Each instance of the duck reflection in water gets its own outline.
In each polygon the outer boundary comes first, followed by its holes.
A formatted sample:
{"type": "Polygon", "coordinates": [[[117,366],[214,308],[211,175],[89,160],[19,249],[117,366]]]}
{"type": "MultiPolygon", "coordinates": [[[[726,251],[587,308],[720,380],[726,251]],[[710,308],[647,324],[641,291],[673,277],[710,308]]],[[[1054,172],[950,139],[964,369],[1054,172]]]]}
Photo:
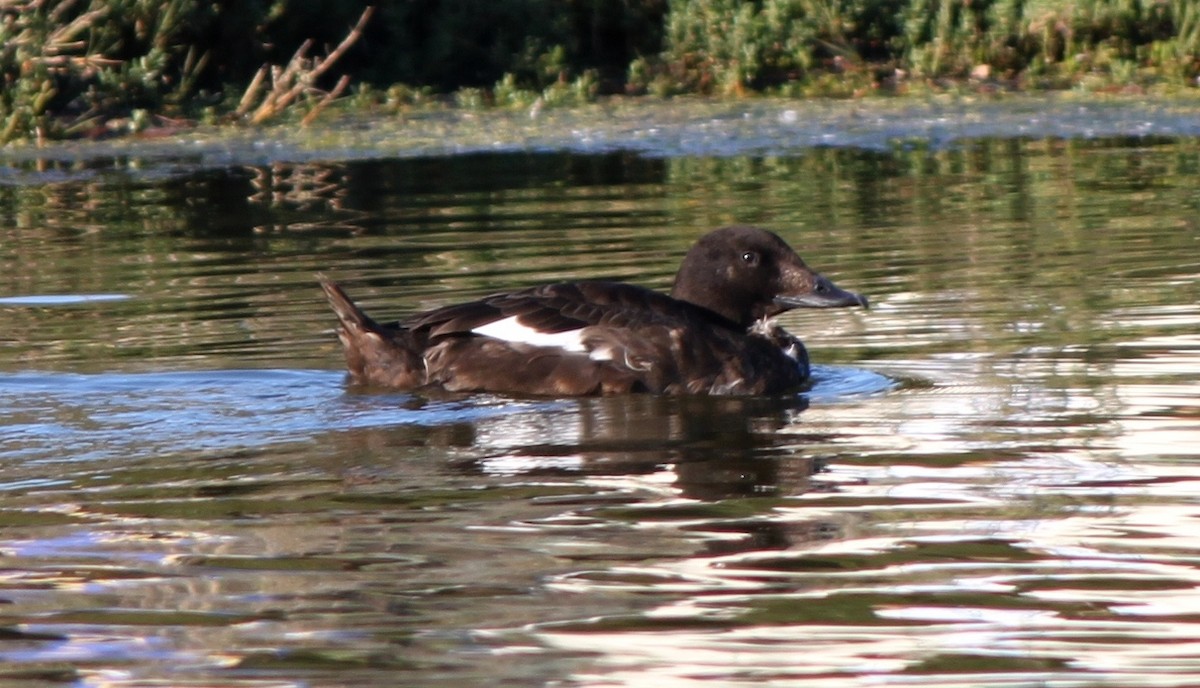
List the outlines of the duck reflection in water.
{"type": "MultiPolygon", "coordinates": [[[[506,412],[465,422],[453,422],[432,427],[410,426],[354,431],[355,442],[372,442],[374,454],[385,444],[451,449],[443,469],[461,475],[521,479],[595,479],[578,494],[544,501],[582,515],[594,510],[636,509],[631,518],[652,517],[659,501],[687,500],[687,504],[672,504],[660,515],[681,518],[680,510],[694,509],[698,529],[743,535],[739,538],[705,538],[706,551],[739,551],[783,548],[805,540],[829,538],[832,526],[822,523],[789,523],[757,517],[756,509],[769,510],[776,498],[795,497],[814,489],[813,476],[823,468],[820,459],[802,454],[804,444],[829,441],[829,436],[800,433],[797,418],[808,405],[804,396],[772,397],[736,397],[627,395],[533,403],[519,411],[508,401],[506,412]],[[723,500],[738,501],[732,515],[723,500]],[[596,491],[595,484],[612,484],[614,488],[596,491]]],[[[411,397],[411,404],[428,407],[447,403],[430,397],[411,397]]],[[[469,403],[485,403],[476,396],[469,403]]]]}

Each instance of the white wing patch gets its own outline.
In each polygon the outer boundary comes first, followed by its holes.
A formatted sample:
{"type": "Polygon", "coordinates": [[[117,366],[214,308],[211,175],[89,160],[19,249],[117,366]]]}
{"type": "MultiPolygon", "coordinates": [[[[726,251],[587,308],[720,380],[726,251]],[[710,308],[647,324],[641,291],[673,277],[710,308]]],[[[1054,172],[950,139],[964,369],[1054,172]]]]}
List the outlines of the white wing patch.
{"type": "Polygon", "coordinates": [[[521,343],[544,347],[556,347],[566,351],[582,353],[586,351],[582,341],[583,328],[556,333],[546,333],[527,326],[519,322],[517,316],[513,316],[489,323],[473,329],[473,333],[506,341],[521,343]]]}

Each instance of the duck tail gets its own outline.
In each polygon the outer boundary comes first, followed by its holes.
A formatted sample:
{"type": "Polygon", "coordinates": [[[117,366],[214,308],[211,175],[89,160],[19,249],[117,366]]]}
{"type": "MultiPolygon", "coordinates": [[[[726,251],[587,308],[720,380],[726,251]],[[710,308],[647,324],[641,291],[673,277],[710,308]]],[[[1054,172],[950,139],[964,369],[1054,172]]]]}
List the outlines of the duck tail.
{"type": "Polygon", "coordinates": [[[337,316],[342,329],[354,332],[359,331],[375,331],[380,329],[379,325],[362,311],[350,298],[339,284],[332,281],[323,275],[318,275],[317,279],[332,309],[337,316]]]}
{"type": "Polygon", "coordinates": [[[424,359],[410,332],[402,327],[380,325],[355,304],[340,286],[323,275],[318,275],[317,279],[339,322],[337,333],[344,350],[348,371],[355,382],[398,388],[414,388],[425,384],[425,366],[424,359]]]}

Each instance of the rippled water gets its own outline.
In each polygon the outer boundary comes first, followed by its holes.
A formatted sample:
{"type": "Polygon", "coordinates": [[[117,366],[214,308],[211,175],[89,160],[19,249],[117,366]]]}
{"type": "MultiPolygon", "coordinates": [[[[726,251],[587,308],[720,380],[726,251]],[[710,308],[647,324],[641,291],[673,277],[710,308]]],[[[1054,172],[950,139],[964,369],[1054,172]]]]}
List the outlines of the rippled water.
{"type": "Polygon", "coordinates": [[[299,163],[173,158],[10,159],[0,191],[0,682],[33,685],[399,686],[422,685],[691,686],[695,685],[1172,686],[1200,683],[1200,220],[1200,142],[1187,136],[1085,138],[1087,126],[1013,128],[948,143],[915,130],[884,146],[855,144],[862,118],[828,119],[833,146],[771,148],[780,118],[720,119],[721,145],[639,152],[525,151],[402,159],[361,156],[299,163]],[[338,279],[374,313],[395,315],[517,286],[570,277],[614,277],[666,288],[682,252],[705,229],[737,221],[769,225],[840,285],[871,295],[873,310],[789,313],[784,324],[807,340],[817,366],[813,390],[791,399],[537,399],[354,392],[345,388],[333,325],[313,278],[320,271],[338,279]]]}

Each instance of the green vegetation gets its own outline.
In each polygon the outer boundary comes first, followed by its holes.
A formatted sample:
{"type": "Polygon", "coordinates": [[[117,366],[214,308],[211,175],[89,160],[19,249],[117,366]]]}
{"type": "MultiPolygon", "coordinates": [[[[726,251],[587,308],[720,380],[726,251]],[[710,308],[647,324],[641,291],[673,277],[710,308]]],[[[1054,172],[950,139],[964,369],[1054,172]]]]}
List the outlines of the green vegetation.
{"type": "Polygon", "coordinates": [[[0,140],[102,135],[210,121],[261,122],[289,114],[307,121],[345,91],[351,104],[400,108],[436,102],[464,106],[539,107],[583,102],[605,94],[672,94],[741,95],[755,92],[832,96],[959,87],[990,89],[1027,88],[1143,89],[1195,86],[1200,75],[1200,5],[1190,0],[500,0],[488,4],[461,0],[417,0],[380,4],[372,14],[365,2],[281,0],[0,0],[0,140]]]}
{"type": "Polygon", "coordinates": [[[969,79],[1008,86],[1067,87],[1091,79],[1106,85],[1135,86],[1156,82],[1193,83],[1200,72],[1200,6],[1190,0],[758,0],[674,0],[668,17],[662,62],[671,78],[658,87],[739,93],[748,89],[799,88],[801,93],[837,87],[829,77],[837,74],[854,89],[901,89],[914,80],[969,79]]]}

